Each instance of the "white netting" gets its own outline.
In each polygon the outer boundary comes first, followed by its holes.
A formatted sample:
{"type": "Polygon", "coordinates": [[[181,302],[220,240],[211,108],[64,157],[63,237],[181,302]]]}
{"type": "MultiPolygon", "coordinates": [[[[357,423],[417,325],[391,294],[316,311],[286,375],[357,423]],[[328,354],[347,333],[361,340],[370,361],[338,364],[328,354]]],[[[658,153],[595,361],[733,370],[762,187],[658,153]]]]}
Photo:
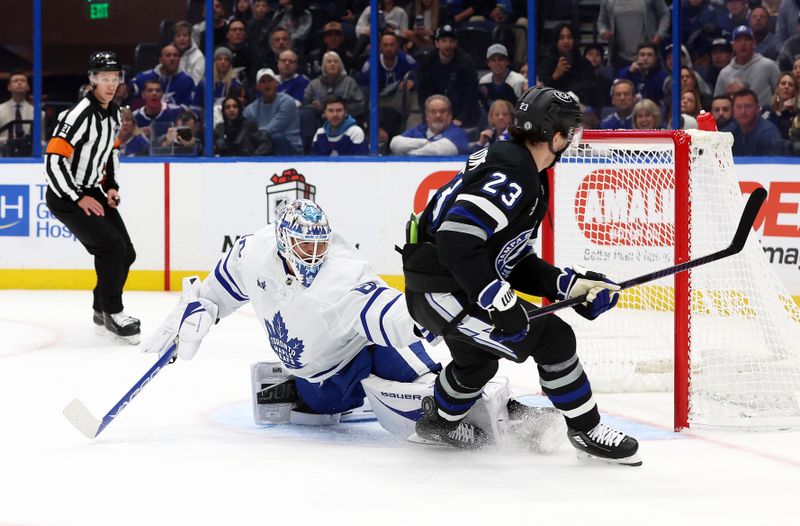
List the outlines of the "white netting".
{"type": "MultiPolygon", "coordinates": [[[[741,254],[699,267],[691,272],[690,332],[691,349],[690,420],[693,424],[753,427],[783,427],[800,424],[800,311],[773,271],[754,233],[741,254]]],[[[674,264],[674,149],[671,138],[629,142],[587,142],[564,156],[555,171],[555,258],[558,266],[583,265],[620,281],[674,264]]],[[[591,323],[568,311],[564,316],[576,330],[580,357],[596,391],[672,390],[675,331],[673,277],[624,291],[618,307],[591,323]]],[[[732,170],[731,135],[690,130],[690,257],[695,258],[722,249],[730,243],[745,201],[732,170]]]]}

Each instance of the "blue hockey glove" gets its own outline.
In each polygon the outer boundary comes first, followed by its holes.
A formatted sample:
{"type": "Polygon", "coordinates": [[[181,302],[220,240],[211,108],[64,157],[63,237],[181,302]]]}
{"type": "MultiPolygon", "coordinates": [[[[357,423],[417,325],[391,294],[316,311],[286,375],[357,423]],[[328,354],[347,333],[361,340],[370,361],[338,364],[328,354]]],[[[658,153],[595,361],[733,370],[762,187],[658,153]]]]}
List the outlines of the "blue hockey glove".
{"type": "Polygon", "coordinates": [[[619,295],[619,286],[602,274],[585,270],[579,267],[573,268],[565,267],[557,279],[557,299],[561,301],[586,294],[587,301],[573,308],[582,317],[593,321],[601,314],[613,308],[617,303],[619,295]]]}
{"type": "Polygon", "coordinates": [[[523,306],[519,303],[516,295],[508,282],[497,279],[487,285],[480,293],[478,299],[478,304],[489,313],[494,329],[491,334],[491,338],[499,342],[519,342],[527,335],[529,328],[529,319],[523,306]]]}

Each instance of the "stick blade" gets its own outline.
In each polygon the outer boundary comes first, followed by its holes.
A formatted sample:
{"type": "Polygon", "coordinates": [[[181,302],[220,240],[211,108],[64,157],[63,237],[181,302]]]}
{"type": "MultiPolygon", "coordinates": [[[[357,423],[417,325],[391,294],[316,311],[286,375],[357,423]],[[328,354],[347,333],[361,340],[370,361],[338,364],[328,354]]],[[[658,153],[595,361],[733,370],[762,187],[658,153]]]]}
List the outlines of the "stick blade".
{"type": "Polygon", "coordinates": [[[763,203],[767,196],[767,191],[762,187],[757,187],[750,195],[743,211],[733,240],[730,247],[737,253],[743,249],[749,234],[753,228],[755,221],[763,203]]]}
{"type": "Polygon", "coordinates": [[[98,434],[101,422],[93,416],[82,402],[78,399],[75,399],[63,409],[63,414],[68,421],[78,430],[89,439],[95,438],[98,434]]]}

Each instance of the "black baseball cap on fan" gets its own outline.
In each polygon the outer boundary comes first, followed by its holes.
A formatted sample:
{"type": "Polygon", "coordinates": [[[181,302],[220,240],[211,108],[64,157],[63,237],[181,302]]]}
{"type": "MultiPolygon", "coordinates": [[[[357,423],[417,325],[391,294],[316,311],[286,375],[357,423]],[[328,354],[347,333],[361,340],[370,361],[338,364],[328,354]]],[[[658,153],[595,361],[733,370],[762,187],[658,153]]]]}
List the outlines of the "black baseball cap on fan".
{"type": "Polygon", "coordinates": [[[123,71],[123,68],[116,53],[109,51],[99,51],[94,53],[90,56],[89,63],[89,74],[105,71],[123,71]]]}

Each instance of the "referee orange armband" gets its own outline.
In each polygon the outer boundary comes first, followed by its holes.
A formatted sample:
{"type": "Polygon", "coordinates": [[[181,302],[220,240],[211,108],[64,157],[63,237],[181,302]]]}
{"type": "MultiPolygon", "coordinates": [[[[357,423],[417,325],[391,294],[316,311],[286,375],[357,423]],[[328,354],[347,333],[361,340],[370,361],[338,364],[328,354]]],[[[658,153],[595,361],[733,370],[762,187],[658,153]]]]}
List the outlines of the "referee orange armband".
{"type": "Polygon", "coordinates": [[[53,137],[48,143],[46,150],[46,154],[54,154],[63,156],[67,158],[71,156],[74,151],[74,147],[65,140],[65,139],[57,137],[53,137]]]}

